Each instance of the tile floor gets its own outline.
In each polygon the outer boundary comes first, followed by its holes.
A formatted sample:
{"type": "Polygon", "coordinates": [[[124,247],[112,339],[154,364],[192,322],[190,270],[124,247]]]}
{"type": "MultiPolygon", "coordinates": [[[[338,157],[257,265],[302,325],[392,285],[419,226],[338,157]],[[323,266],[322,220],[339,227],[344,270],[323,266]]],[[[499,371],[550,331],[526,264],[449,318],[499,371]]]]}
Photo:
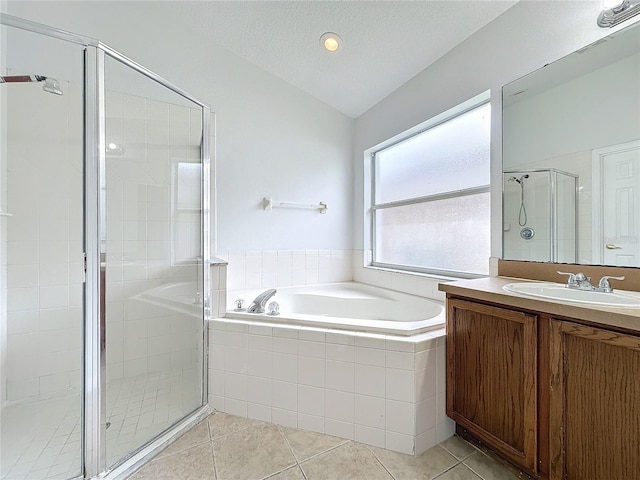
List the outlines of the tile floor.
{"type": "Polygon", "coordinates": [[[498,463],[458,437],[453,437],[432,448],[418,458],[322,434],[292,429],[223,413],[214,413],[177,440],[137,472],[130,476],[128,480],[329,480],[514,480],[518,478],[498,463]]]}

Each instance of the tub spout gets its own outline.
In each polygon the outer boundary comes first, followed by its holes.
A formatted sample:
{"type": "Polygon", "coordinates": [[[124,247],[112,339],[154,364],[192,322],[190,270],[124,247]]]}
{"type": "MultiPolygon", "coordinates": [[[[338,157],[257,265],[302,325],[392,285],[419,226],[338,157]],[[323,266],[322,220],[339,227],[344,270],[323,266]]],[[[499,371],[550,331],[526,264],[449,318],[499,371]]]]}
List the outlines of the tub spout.
{"type": "Polygon", "coordinates": [[[247,310],[248,313],[265,313],[265,307],[266,303],[272,296],[276,294],[276,289],[270,289],[265,291],[256,297],[247,310]]]}

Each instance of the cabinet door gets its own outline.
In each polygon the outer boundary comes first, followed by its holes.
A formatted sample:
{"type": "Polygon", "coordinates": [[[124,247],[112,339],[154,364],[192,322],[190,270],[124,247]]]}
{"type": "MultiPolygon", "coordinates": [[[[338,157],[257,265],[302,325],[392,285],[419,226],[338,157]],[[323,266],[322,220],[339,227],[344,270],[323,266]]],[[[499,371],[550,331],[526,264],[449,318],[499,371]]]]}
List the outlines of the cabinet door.
{"type": "Polygon", "coordinates": [[[536,473],[537,381],[537,317],[526,313],[455,299],[449,299],[447,323],[447,414],[468,431],[522,467],[536,473]]]}
{"type": "Polygon", "coordinates": [[[551,350],[550,437],[551,479],[584,480],[640,480],[640,337],[622,334],[569,322],[553,320],[551,324],[550,346],[551,350]]]}

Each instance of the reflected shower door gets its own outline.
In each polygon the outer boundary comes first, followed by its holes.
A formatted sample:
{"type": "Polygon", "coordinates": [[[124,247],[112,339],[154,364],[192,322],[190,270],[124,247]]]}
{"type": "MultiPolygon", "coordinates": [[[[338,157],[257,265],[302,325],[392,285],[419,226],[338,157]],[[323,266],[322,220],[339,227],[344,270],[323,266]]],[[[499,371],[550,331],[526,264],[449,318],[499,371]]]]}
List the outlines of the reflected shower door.
{"type": "Polygon", "coordinates": [[[0,479],[5,480],[72,478],[82,473],[81,427],[83,371],[83,250],[83,138],[84,52],[81,46],[3,25],[1,29],[0,75],[10,83],[0,83],[0,335],[1,348],[0,479]]]}
{"type": "Polygon", "coordinates": [[[203,404],[203,279],[202,258],[203,232],[201,195],[202,173],[201,149],[203,126],[202,108],[107,55],[105,59],[106,123],[106,155],[101,170],[101,201],[103,209],[101,244],[106,257],[106,444],[107,466],[118,463],[203,404]]]}

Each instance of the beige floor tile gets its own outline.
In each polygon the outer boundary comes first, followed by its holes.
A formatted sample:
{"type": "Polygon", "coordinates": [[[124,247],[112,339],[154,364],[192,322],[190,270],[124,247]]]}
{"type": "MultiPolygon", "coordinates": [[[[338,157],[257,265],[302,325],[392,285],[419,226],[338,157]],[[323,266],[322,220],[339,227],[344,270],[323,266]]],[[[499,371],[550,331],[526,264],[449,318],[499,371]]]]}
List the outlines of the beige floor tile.
{"type": "Polygon", "coordinates": [[[428,450],[418,457],[403,454],[379,448],[370,447],[374,454],[392,475],[397,480],[431,480],[452,467],[458,463],[457,459],[444,449],[439,446],[436,446],[428,450]]]}
{"type": "Polygon", "coordinates": [[[440,443],[439,445],[447,450],[451,454],[458,459],[462,460],[466,458],[477,451],[472,445],[458,436],[455,435],[440,443]]]}
{"type": "Polygon", "coordinates": [[[285,439],[276,425],[259,422],[258,425],[243,429],[232,434],[212,440],[217,475],[219,480],[258,480],[297,464],[285,439]]]}
{"type": "Polygon", "coordinates": [[[459,464],[436,478],[436,480],[483,480],[463,464],[459,464]]]}
{"type": "Polygon", "coordinates": [[[231,434],[248,427],[255,426],[265,423],[256,420],[235,416],[220,412],[216,412],[208,417],[208,421],[211,438],[212,440],[223,436],[231,434]]]}
{"type": "Polygon", "coordinates": [[[377,460],[368,448],[363,445],[351,442],[345,444],[302,463],[301,467],[308,480],[392,480],[391,476],[377,460]]]}
{"type": "Polygon", "coordinates": [[[301,462],[335,447],[348,442],[348,440],[313,432],[281,427],[282,431],[289,443],[297,460],[301,462]]]}
{"type": "Polygon", "coordinates": [[[131,480],[215,480],[215,475],[212,451],[210,443],[205,443],[182,451],[176,454],[168,455],[155,459],[128,479],[131,480]]]}
{"type": "Polygon", "coordinates": [[[170,455],[194,446],[210,442],[208,423],[205,419],[185,433],[160,453],[156,458],[159,458],[166,455],[170,455]]]}
{"type": "Polygon", "coordinates": [[[305,480],[305,479],[301,471],[299,466],[296,466],[289,468],[286,470],[268,478],[268,480],[305,480]]]}
{"type": "Polygon", "coordinates": [[[463,461],[463,463],[477,474],[484,480],[514,480],[518,478],[498,462],[489,457],[481,452],[478,451],[463,461]]]}

